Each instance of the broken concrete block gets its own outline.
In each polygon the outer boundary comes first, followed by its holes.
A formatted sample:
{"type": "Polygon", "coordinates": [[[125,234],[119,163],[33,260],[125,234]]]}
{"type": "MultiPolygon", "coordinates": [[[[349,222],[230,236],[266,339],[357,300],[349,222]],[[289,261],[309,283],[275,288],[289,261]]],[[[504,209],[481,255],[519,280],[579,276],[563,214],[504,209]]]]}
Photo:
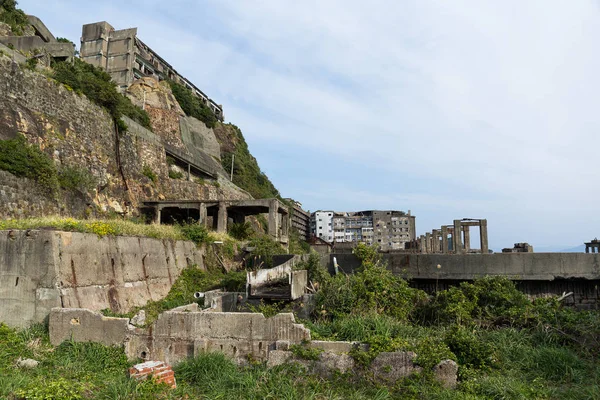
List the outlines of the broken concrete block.
{"type": "Polygon", "coordinates": [[[130,323],[133,325],[140,327],[146,324],[146,315],[145,310],[140,310],[135,316],[131,318],[130,323]]]}
{"type": "Polygon", "coordinates": [[[284,364],[288,362],[293,359],[294,355],[291,351],[277,350],[271,350],[268,355],[267,366],[269,368],[284,364]]]}
{"type": "Polygon", "coordinates": [[[17,361],[17,367],[22,368],[29,368],[27,369],[35,368],[39,365],[39,361],[38,361],[31,359],[25,359],[19,358],[17,361]]]}
{"type": "Polygon", "coordinates": [[[393,384],[400,379],[407,377],[413,373],[422,371],[422,368],[415,365],[413,361],[416,357],[415,352],[382,352],[374,359],[371,365],[371,371],[376,380],[389,384],[393,384]]]}
{"type": "Polygon", "coordinates": [[[443,360],[435,366],[433,370],[435,379],[442,384],[443,387],[448,388],[455,388],[457,384],[457,379],[458,365],[455,361],[451,360],[443,360]]]}

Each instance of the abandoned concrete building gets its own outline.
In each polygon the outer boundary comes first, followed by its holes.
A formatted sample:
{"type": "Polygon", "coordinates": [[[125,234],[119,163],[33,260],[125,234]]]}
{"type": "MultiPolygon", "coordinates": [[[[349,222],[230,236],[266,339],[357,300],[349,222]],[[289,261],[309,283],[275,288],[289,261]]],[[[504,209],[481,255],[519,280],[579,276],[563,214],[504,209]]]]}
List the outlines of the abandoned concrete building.
{"type": "Polygon", "coordinates": [[[289,238],[290,217],[288,208],[277,199],[242,200],[222,201],[198,200],[164,201],[144,201],[140,211],[157,224],[190,221],[195,221],[218,232],[227,232],[229,223],[244,223],[248,215],[268,214],[268,234],[274,239],[287,246],[289,238]]]}
{"type": "Polygon", "coordinates": [[[585,252],[588,253],[589,253],[591,249],[591,253],[600,253],[600,240],[599,240],[596,238],[587,243],[586,241],[585,246],[585,252]]]}
{"type": "Polygon", "coordinates": [[[504,253],[533,253],[533,246],[532,246],[528,243],[515,243],[513,248],[503,248],[502,251],[504,253]]]}
{"type": "Polygon", "coordinates": [[[302,205],[301,203],[290,198],[286,198],[285,200],[292,204],[291,217],[291,227],[295,229],[303,240],[308,240],[310,236],[310,214],[302,209],[302,205]]]}
{"type": "Polygon", "coordinates": [[[56,60],[64,61],[65,60],[70,60],[74,57],[75,49],[73,44],[69,43],[59,42],[40,19],[29,14],[27,17],[29,25],[22,35],[15,35],[7,24],[0,23],[0,44],[26,53],[35,51],[34,58],[39,58],[46,54],[56,60]]]}
{"type": "Polygon", "coordinates": [[[415,217],[408,212],[392,210],[367,210],[369,211],[346,212],[318,211],[311,216],[311,226],[312,234],[324,240],[337,243],[364,243],[378,245],[382,251],[399,250],[405,249],[406,244],[415,239],[415,217]]]}
{"type": "Polygon", "coordinates": [[[176,71],[173,66],[166,61],[137,37],[137,28],[117,30],[107,22],[103,21],[84,25],[82,31],[80,57],[84,61],[107,71],[122,90],[127,89],[135,80],[146,77],[154,77],[160,80],[170,79],[188,88],[208,106],[219,120],[224,121],[223,107],[211,99],[195,85],[176,71]]]}
{"type": "Polygon", "coordinates": [[[453,221],[453,225],[444,225],[439,229],[433,229],[432,231],[420,236],[418,240],[418,252],[423,253],[431,254],[434,253],[441,253],[445,254],[450,253],[458,254],[475,253],[487,254],[489,250],[488,242],[487,219],[477,219],[465,218],[459,219],[453,221]],[[478,249],[471,248],[470,228],[475,227],[479,228],[480,248],[478,249]]]}

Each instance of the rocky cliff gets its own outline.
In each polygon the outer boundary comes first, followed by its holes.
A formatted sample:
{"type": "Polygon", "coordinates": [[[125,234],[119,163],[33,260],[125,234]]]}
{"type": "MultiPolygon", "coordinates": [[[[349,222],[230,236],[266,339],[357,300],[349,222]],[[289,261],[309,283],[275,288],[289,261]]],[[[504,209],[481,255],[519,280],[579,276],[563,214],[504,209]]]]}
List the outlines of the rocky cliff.
{"type": "Polygon", "coordinates": [[[13,62],[9,58],[0,54],[0,140],[9,140],[23,135],[28,143],[41,149],[59,167],[90,172],[94,184],[85,191],[62,190],[52,196],[44,196],[44,192],[35,181],[3,172],[0,178],[0,218],[41,215],[56,211],[61,214],[79,216],[114,212],[136,215],[139,203],[145,200],[174,199],[246,199],[251,197],[248,193],[231,183],[221,165],[221,149],[215,133],[201,122],[185,115],[166,86],[146,78],[130,88],[128,96],[145,108],[151,118],[153,132],[127,119],[128,131],[117,134],[112,118],[104,109],[92,103],[84,96],[76,93],[38,71],[31,71],[13,62]]]}

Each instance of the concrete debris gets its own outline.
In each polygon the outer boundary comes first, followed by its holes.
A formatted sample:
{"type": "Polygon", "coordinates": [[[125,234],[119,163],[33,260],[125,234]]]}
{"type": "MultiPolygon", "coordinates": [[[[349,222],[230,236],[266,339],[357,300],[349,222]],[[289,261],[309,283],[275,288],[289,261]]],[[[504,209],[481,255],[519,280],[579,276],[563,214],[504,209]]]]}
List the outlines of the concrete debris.
{"type": "Polygon", "coordinates": [[[455,361],[451,360],[443,360],[434,367],[434,375],[436,380],[441,383],[443,387],[448,388],[455,388],[457,384],[457,379],[458,365],[455,361]]]}
{"type": "Polygon", "coordinates": [[[140,310],[135,316],[131,318],[130,323],[133,325],[140,327],[144,326],[146,322],[146,315],[145,310],[140,310]]]}
{"type": "Polygon", "coordinates": [[[17,367],[22,368],[26,368],[30,369],[35,368],[39,365],[39,361],[32,359],[28,359],[30,358],[25,359],[19,358],[17,361],[17,367]]]}

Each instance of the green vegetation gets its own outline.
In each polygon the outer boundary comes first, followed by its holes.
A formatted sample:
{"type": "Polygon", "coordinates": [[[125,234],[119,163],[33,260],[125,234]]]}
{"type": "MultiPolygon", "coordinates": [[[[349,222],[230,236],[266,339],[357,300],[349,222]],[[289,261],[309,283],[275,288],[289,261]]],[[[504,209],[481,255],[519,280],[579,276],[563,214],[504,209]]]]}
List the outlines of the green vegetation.
{"type": "Polygon", "coordinates": [[[190,90],[184,86],[173,81],[169,81],[172,92],[186,115],[193,117],[203,122],[208,128],[214,128],[218,120],[210,108],[203,103],[201,99],[194,95],[191,90],[190,90]]]}
{"type": "Polygon", "coordinates": [[[254,231],[250,222],[246,221],[245,222],[237,223],[230,224],[228,228],[228,232],[230,236],[238,240],[246,240],[250,238],[254,235],[254,231]]]}
{"type": "Polygon", "coordinates": [[[185,176],[184,175],[181,171],[172,170],[169,170],[168,176],[172,179],[181,179],[185,176]]]}
{"type": "Polygon", "coordinates": [[[248,146],[240,129],[231,123],[226,126],[234,133],[235,151],[232,153],[222,153],[222,166],[226,171],[230,171],[233,156],[235,156],[234,165],[233,183],[250,193],[255,198],[267,198],[280,197],[279,193],[267,176],[261,171],[256,160],[249,152],[248,146]]]}
{"type": "Polygon", "coordinates": [[[213,241],[213,240],[205,226],[195,223],[191,223],[189,224],[179,225],[179,228],[185,239],[192,241],[198,244],[213,241]]]}
{"type": "Polygon", "coordinates": [[[119,127],[120,131],[126,130],[126,124],[120,119],[124,115],[136,121],[150,130],[152,130],[149,116],[145,111],[135,105],[126,97],[118,92],[115,82],[111,78],[109,74],[101,69],[76,58],[73,63],[69,62],[59,62],[53,63],[53,73],[52,77],[77,93],[85,95],[89,100],[106,109],[112,117],[119,127]]]}
{"type": "Polygon", "coordinates": [[[76,167],[65,166],[58,169],[58,181],[60,186],[65,189],[77,191],[84,194],[95,188],[97,184],[97,180],[87,169],[76,167]]]}
{"type": "Polygon", "coordinates": [[[55,193],[59,185],[56,168],[51,158],[36,146],[28,144],[23,136],[19,135],[16,139],[0,141],[0,169],[7,171],[16,176],[32,179],[36,181],[50,193],[55,193]]]}
{"type": "Polygon", "coordinates": [[[227,274],[223,273],[220,269],[211,268],[206,271],[200,269],[195,266],[191,266],[183,270],[181,274],[171,288],[167,296],[163,299],[159,301],[150,301],[143,307],[139,307],[126,314],[116,314],[107,309],[102,312],[108,316],[133,317],[139,310],[144,309],[146,313],[146,327],[155,321],[159,314],[173,308],[190,304],[195,302],[194,293],[199,291],[202,292],[215,289],[223,289],[227,291],[243,291],[245,286],[246,278],[245,272],[231,272],[227,274]]]}
{"type": "Polygon", "coordinates": [[[309,348],[308,343],[303,343],[299,344],[295,344],[290,346],[290,351],[297,357],[301,359],[308,360],[313,360],[311,361],[319,360],[320,355],[323,351],[322,349],[310,347],[309,348]]]}
{"type": "Polygon", "coordinates": [[[158,179],[157,175],[156,174],[151,168],[150,166],[146,165],[145,164],[142,170],[142,174],[148,178],[154,183],[156,183],[158,179]]]}
{"type": "Polygon", "coordinates": [[[252,263],[251,269],[268,268],[272,267],[272,256],[286,253],[279,243],[267,235],[261,235],[255,237],[249,242],[248,246],[254,248],[250,255],[257,261],[252,263]]]}
{"type": "Polygon", "coordinates": [[[0,22],[3,22],[9,25],[14,35],[18,36],[23,35],[25,26],[29,25],[28,21],[27,16],[22,10],[17,8],[18,3],[14,0],[2,0],[0,3],[0,22]]]}

